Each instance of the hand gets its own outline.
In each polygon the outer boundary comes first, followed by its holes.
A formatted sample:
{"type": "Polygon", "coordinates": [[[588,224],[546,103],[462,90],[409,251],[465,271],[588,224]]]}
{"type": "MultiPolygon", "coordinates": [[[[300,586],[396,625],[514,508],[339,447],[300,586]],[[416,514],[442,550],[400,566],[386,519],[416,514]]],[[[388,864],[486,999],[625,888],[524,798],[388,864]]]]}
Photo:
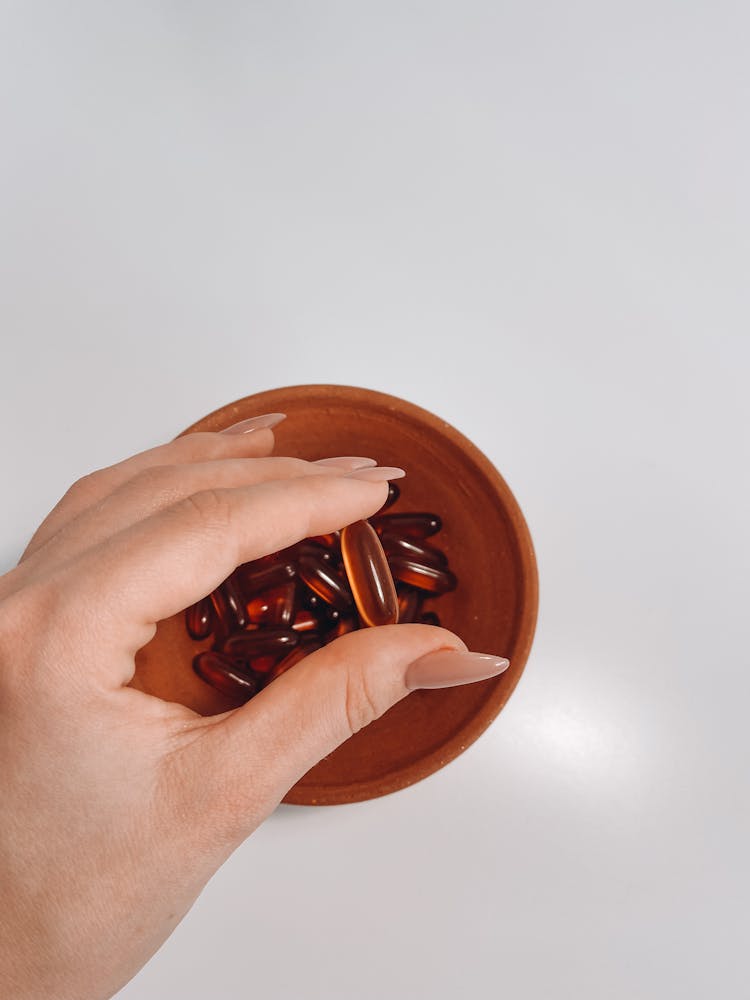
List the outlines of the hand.
{"type": "Polygon", "coordinates": [[[37,530],[18,566],[0,579],[0,916],[0,995],[17,999],[92,1000],[111,996],[129,980],[170,934],[222,861],[270,814],[289,788],[317,761],[416,687],[462,683],[499,673],[508,661],[468,653],[458,637],[440,628],[408,624],[356,631],[313,653],[240,708],[208,719],[127,686],[134,675],[134,654],[154,636],[157,621],[177,613],[214,589],[237,565],[375,513],[386,499],[388,471],[351,472],[360,463],[344,458],[324,464],[270,456],[274,443],[267,417],[222,432],[190,434],[79,480],[37,530]]]}

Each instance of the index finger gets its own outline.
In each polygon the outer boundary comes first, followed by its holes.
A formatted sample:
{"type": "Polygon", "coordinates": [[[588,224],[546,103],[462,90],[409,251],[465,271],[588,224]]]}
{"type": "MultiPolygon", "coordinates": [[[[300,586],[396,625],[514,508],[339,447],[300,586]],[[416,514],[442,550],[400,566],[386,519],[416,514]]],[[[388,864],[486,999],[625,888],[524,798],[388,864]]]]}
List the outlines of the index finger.
{"type": "MultiPolygon", "coordinates": [[[[103,635],[134,652],[153,637],[155,623],[178,612],[210,593],[240,564],[281,549],[311,535],[324,534],[376,513],[387,497],[387,478],[400,478],[402,469],[368,469],[336,477],[318,476],[272,481],[245,487],[207,490],[194,494],[116,534],[103,543],[88,550],[66,567],[65,592],[77,607],[97,607],[96,643],[100,650],[103,635]]],[[[79,614],[73,617],[85,631],[84,618],[79,614]]]]}

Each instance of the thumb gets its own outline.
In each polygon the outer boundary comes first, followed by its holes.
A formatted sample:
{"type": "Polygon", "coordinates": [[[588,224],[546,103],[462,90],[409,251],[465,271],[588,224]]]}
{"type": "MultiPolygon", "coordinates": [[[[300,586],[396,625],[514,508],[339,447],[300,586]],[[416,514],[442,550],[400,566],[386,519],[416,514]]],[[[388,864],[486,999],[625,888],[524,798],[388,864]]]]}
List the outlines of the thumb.
{"type": "Polygon", "coordinates": [[[222,779],[230,803],[241,809],[245,794],[256,825],[259,794],[270,812],[294,783],[328,753],[417,688],[447,687],[492,677],[509,667],[509,660],[493,655],[468,652],[465,645],[456,635],[439,627],[417,624],[401,624],[362,629],[348,634],[306,657],[267,686],[246,705],[217,720],[213,734],[220,749],[222,779]]]}

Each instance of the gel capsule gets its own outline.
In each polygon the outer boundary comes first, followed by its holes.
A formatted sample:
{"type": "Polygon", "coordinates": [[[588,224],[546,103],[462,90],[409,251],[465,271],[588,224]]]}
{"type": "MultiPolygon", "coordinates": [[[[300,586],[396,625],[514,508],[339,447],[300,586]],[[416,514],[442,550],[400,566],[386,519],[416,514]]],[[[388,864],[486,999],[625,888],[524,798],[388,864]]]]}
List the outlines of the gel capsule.
{"type": "Polygon", "coordinates": [[[360,520],[345,527],[341,533],[341,547],[344,565],[357,609],[362,620],[368,626],[395,624],[398,620],[398,602],[395,587],[386,556],[377,534],[368,521],[360,520]]]}
{"type": "Polygon", "coordinates": [[[236,699],[247,700],[255,694],[258,689],[258,682],[252,673],[239,666],[228,657],[219,652],[208,651],[198,654],[193,660],[193,667],[196,674],[203,680],[220,692],[236,699]]]}
{"type": "Polygon", "coordinates": [[[307,639],[274,666],[268,675],[266,683],[269,683],[285,672],[308,655],[321,647],[321,643],[315,639],[307,639]]]}
{"type": "Polygon", "coordinates": [[[279,587],[273,588],[247,602],[246,608],[250,622],[265,625],[278,625],[289,628],[293,617],[296,589],[294,582],[279,587]]]}
{"type": "Polygon", "coordinates": [[[214,621],[213,604],[209,596],[186,609],[185,615],[187,632],[192,638],[198,640],[208,637],[214,629],[214,621]]]}
{"type": "Polygon", "coordinates": [[[441,621],[438,615],[433,611],[428,611],[421,614],[418,619],[419,623],[437,626],[441,626],[441,621]]]}
{"type": "Polygon", "coordinates": [[[348,615],[342,615],[337,622],[325,635],[325,642],[329,643],[342,636],[357,629],[358,625],[356,617],[348,615]]]}
{"type": "Polygon", "coordinates": [[[441,518],[437,514],[423,512],[405,513],[378,515],[372,518],[372,523],[379,535],[384,531],[396,535],[405,536],[419,540],[426,538],[440,531],[442,524],[441,518]]]}
{"type": "Polygon", "coordinates": [[[400,496],[400,490],[398,486],[395,482],[389,482],[388,495],[384,504],[380,509],[380,511],[386,510],[396,503],[400,496]]]}
{"type": "Polygon", "coordinates": [[[412,588],[404,588],[398,592],[399,620],[400,623],[412,623],[417,621],[421,608],[423,597],[419,591],[412,588]]]}
{"type": "Polygon", "coordinates": [[[306,554],[300,557],[298,565],[298,572],[303,581],[321,598],[335,608],[345,611],[352,607],[353,600],[347,582],[336,569],[324,561],[310,554],[306,554]]]}
{"type": "Polygon", "coordinates": [[[319,620],[309,609],[301,608],[296,614],[292,626],[293,629],[298,632],[305,632],[316,631],[319,627],[319,620]]]}
{"type": "Polygon", "coordinates": [[[380,536],[384,551],[390,555],[402,555],[415,561],[441,567],[447,566],[448,559],[442,551],[426,543],[412,539],[406,536],[396,535],[384,530],[380,536]]]}
{"type": "Polygon", "coordinates": [[[231,575],[212,592],[210,596],[217,616],[225,630],[230,631],[237,626],[241,628],[248,624],[248,620],[243,590],[235,572],[231,575]]]}
{"type": "Polygon", "coordinates": [[[293,562],[284,559],[266,563],[252,563],[244,564],[241,568],[241,575],[245,588],[249,594],[257,594],[276,587],[293,582],[297,572],[293,562]]]}
{"type": "Polygon", "coordinates": [[[413,587],[434,594],[441,594],[454,589],[457,583],[455,575],[446,568],[440,568],[417,562],[401,556],[391,556],[388,561],[394,578],[413,587]]]}
{"type": "Polygon", "coordinates": [[[330,533],[316,536],[312,536],[307,540],[329,548],[336,547],[340,544],[340,531],[335,531],[330,533]]]}
{"type": "Polygon", "coordinates": [[[261,628],[251,632],[246,631],[233,633],[224,642],[221,651],[231,658],[241,661],[250,661],[255,658],[267,655],[281,657],[289,650],[296,646],[299,640],[298,634],[293,629],[276,627],[277,628],[261,628]]]}

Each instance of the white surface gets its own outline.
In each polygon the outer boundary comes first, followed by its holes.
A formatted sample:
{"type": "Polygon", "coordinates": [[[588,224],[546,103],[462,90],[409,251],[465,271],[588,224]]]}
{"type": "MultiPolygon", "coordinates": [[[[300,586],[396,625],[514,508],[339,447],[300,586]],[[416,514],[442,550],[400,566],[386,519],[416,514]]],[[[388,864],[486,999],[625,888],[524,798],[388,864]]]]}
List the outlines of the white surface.
{"type": "Polygon", "coordinates": [[[222,403],[263,388],[318,380],[365,385],[407,397],[454,422],[498,464],[528,516],[539,557],[542,597],[538,635],[524,679],[500,719],[460,759],[418,786],[369,804],[323,809],[282,807],[224,866],[171,940],[121,995],[124,1000],[261,997],[265,1000],[509,997],[519,1000],[737,997],[743,995],[748,889],[747,731],[748,429],[748,15],[745,3],[513,3],[4,4],[0,41],[3,393],[0,401],[6,474],[0,546],[4,569],[13,564],[36,524],[74,477],[166,438],[222,403]]]}

